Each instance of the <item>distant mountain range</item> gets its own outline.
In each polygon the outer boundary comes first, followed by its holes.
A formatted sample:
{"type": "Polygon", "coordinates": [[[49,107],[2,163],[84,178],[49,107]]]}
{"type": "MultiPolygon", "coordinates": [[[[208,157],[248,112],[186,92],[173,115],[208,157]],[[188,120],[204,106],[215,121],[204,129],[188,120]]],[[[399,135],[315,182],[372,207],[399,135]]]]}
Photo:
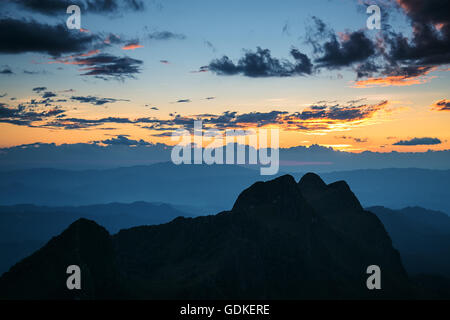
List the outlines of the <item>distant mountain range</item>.
{"type": "Polygon", "coordinates": [[[188,205],[205,208],[212,213],[228,208],[242,189],[258,180],[260,176],[258,171],[232,165],[187,165],[177,166],[171,163],[160,163],[148,166],[127,167],[114,169],[77,171],[50,169],[35,169],[5,172],[0,172],[0,204],[9,205],[28,203],[39,205],[59,206],[74,205],[88,205],[115,202],[127,203],[139,201],[154,202],[188,205]]]}
{"type": "Polygon", "coordinates": [[[336,172],[321,174],[325,181],[328,182],[339,180],[345,180],[351,187],[364,207],[377,206],[383,206],[394,209],[401,209],[410,206],[418,206],[450,214],[450,170],[440,170],[418,169],[411,168],[409,169],[400,169],[360,170],[336,172]]]}
{"type": "Polygon", "coordinates": [[[47,207],[31,205],[0,206],[0,274],[8,270],[12,265],[43,246],[49,240],[63,231],[72,223],[81,218],[86,218],[94,221],[106,227],[109,232],[116,233],[121,229],[144,225],[156,225],[168,222],[180,216],[187,216],[191,215],[166,204],[137,202],[130,204],[113,203],[101,205],[70,207],[47,207]]]}
{"type": "MultiPolygon", "coordinates": [[[[90,170],[82,171],[47,169],[35,169],[4,172],[0,172],[0,205],[11,205],[29,203],[48,206],[73,206],[99,204],[115,202],[130,203],[138,201],[167,203],[177,205],[194,206],[193,212],[198,214],[211,213],[231,209],[231,205],[241,191],[249,185],[263,179],[267,180],[274,178],[269,176],[260,176],[258,171],[234,165],[187,165],[177,166],[171,163],[159,163],[154,165],[101,170],[90,170]]],[[[418,206],[450,213],[450,170],[404,169],[381,169],[377,170],[361,170],[324,173],[320,175],[327,182],[346,180],[365,207],[379,205],[395,209],[411,206],[418,206]]],[[[303,174],[293,173],[294,178],[299,179],[303,174]]]]}
{"type": "Polygon", "coordinates": [[[450,217],[442,212],[438,212],[417,207],[410,207],[399,210],[393,210],[382,207],[372,207],[367,209],[377,215],[384,225],[393,242],[393,246],[400,251],[404,264],[409,274],[431,273],[445,275],[450,277],[450,217]]]}
{"type": "MultiPolygon", "coordinates": [[[[103,169],[151,164],[159,162],[167,162],[171,160],[172,146],[164,144],[139,143],[135,144],[128,139],[116,140],[113,144],[105,145],[91,143],[59,144],[35,143],[4,148],[0,148],[0,168],[7,170],[29,169],[39,167],[64,169],[69,168],[81,170],[92,169],[103,169]]],[[[311,171],[323,173],[324,172],[363,169],[401,168],[409,168],[450,169],[450,150],[418,152],[376,152],[366,151],[359,153],[341,151],[328,147],[318,145],[298,146],[279,149],[281,172],[300,172],[311,171]]],[[[247,155],[249,150],[249,146],[244,146],[247,155]]]]}
{"type": "Polygon", "coordinates": [[[381,222],[375,215],[363,209],[358,200],[345,182],[341,181],[326,185],[317,175],[307,174],[297,184],[292,176],[286,175],[267,182],[257,182],[240,194],[231,210],[216,215],[193,218],[178,218],[169,223],[156,226],[145,226],[122,230],[113,236],[93,221],[82,219],[76,221],[60,235],[54,238],[42,248],[16,265],[0,278],[0,298],[74,298],[88,299],[92,298],[205,299],[237,299],[368,298],[411,298],[417,293],[403,266],[401,260],[381,222]],[[82,268],[83,290],[70,291],[66,289],[66,267],[74,263],[82,268]],[[378,265],[382,271],[382,290],[368,290],[366,268],[371,265],[378,265]]]}

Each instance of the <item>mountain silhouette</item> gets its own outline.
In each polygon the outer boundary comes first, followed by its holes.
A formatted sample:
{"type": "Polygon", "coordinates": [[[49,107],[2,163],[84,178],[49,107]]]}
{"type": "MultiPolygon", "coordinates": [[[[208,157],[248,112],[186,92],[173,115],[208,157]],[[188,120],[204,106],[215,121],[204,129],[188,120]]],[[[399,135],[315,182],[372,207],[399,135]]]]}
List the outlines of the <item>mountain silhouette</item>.
{"type": "Polygon", "coordinates": [[[404,299],[412,296],[412,288],[397,251],[392,246],[391,241],[379,219],[373,214],[364,210],[345,182],[338,182],[327,185],[317,175],[307,174],[297,183],[292,176],[286,175],[267,182],[257,182],[239,195],[231,210],[216,215],[193,218],[177,218],[169,223],[156,226],[144,226],[123,230],[112,236],[94,222],[83,219],[77,221],[37,252],[17,264],[0,278],[0,299],[18,298],[37,299],[60,298],[98,299],[117,298],[168,299],[386,299],[404,299]],[[70,291],[65,288],[66,267],[78,263],[82,273],[82,290],[70,291]],[[371,264],[381,268],[382,290],[367,290],[366,281],[369,276],[366,271],[371,264]]]}
{"type": "Polygon", "coordinates": [[[8,270],[12,265],[40,248],[54,236],[59,234],[75,221],[81,218],[92,220],[103,226],[111,233],[117,233],[119,230],[136,226],[166,223],[179,216],[191,216],[167,204],[155,203],[136,202],[128,204],[115,203],[86,206],[68,207],[46,207],[30,205],[0,206],[0,274],[8,270]]]}
{"type": "Polygon", "coordinates": [[[114,262],[115,254],[109,234],[104,228],[92,221],[82,218],[75,222],[59,236],[53,238],[42,248],[13,267],[10,272],[0,278],[1,298],[26,299],[81,299],[104,298],[121,298],[121,292],[118,287],[118,272],[114,262]],[[78,265],[83,273],[83,289],[78,291],[67,290],[66,283],[67,276],[66,271],[69,265],[78,265]]]}

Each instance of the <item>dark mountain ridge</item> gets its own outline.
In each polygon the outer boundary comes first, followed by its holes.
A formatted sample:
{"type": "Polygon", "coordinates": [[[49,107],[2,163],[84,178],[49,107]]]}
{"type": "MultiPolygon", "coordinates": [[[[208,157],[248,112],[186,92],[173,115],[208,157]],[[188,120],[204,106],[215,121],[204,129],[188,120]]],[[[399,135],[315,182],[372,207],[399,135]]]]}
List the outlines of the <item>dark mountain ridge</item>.
{"type": "Polygon", "coordinates": [[[167,204],[157,203],[134,202],[129,204],[113,203],[100,205],[69,207],[52,207],[29,205],[0,206],[0,274],[8,270],[12,265],[40,248],[53,237],[61,233],[72,223],[81,218],[92,220],[103,226],[111,233],[116,233],[121,229],[144,225],[152,225],[166,223],[179,216],[191,216],[167,204]]]}
{"type": "Polygon", "coordinates": [[[37,252],[16,265],[0,278],[0,297],[4,299],[25,298],[67,298],[67,291],[64,287],[66,265],[79,263],[82,270],[83,280],[88,289],[70,293],[77,298],[116,298],[175,299],[368,299],[376,298],[397,299],[412,297],[412,288],[397,251],[392,246],[391,241],[379,219],[364,209],[344,181],[327,185],[315,174],[307,174],[298,184],[289,174],[267,182],[257,182],[240,194],[231,211],[225,211],[216,215],[193,218],[177,218],[168,224],[130,228],[112,236],[106,235],[104,229],[87,220],[79,220],[37,252]],[[382,290],[368,290],[366,268],[371,265],[379,265],[382,275],[382,290]],[[92,247],[82,245],[94,241],[98,243],[92,247]],[[37,289],[43,286],[51,287],[41,292],[37,289]],[[72,233],[80,237],[72,241],[72,233]]]}

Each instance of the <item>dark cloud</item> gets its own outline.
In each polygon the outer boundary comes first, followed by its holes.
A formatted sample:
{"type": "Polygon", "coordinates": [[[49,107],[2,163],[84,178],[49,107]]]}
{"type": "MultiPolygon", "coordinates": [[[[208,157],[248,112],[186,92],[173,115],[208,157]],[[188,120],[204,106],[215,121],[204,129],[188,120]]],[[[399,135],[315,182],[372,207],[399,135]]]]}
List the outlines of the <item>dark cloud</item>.
{"type": "Polygon", "coordinates": [[[0,74],[9,74],[7,75],[13,74],[12,70],[8,67],[4,67],[3,69],[0,69],[0,74]]]}
{"type": "Polygon", "coordinates": [[[44,91],[44,95],[43,93],[42,98],[46,99],[47,98],[55,97],[58,96],[54,93],[49,91],[45,92],[44,91]]]}
{"type": "Polygon", "coordinates": [[[120,124],[129,123],[134,123],[133,121],[127,118],[113,117],[106,117],[108,118],[95,119],[91,119],[71,118],[64,118],[63,120],[65,121],[83,124],[90,125],[98,125],[106,123],[116,123],[120,124]]]}
{"type": "Polygon", "coordinates": [[[364,143],[368,141],[368,139],[366,138],[361,138],[346,136],[339,136],[335,138],[347,140],[352,140],[357,143],[364,143]]]}
{"type": "Polygon", "coordinates": [[[425,1],[409,0],[397,0],[400,8],[406,14],[410,21],[412,29],[412,37],[406,36],[400,32],[395,32],[391,31],[383,33],[383,43],[381,47],[387,65],[381,73],[388,76],[416,77],[427,74],[431,70],[438,66],[450,63],[450,2],[446,0],[429,0],[425,1]]]}
{"type": "MultiPolygon", "coordinates": [[[[378,43],[369,38],[362,30],[351,32],[345,32],[337,33],[320,19],[314,16],[311,23],[306,30],[306,43],[312,46],[314,56],[315,68],[318,69],[324,68],[332,70],[351,67],[356,72],[357,78],[368,77],[380,71],[379,58],[382,54],[378,43]]],[[[338,75],[338,79],[343,77],[338,75]]]]}
{"type": "Polygon", "coordinates": [[[13,54],[32,52],[45,53],[56,57],[63,54],[87,51],[93,44],[97,40],[96,36],[78,32],[78,30],[70,30],[63,24],[53,26],[39,23],[33,20],[19,20],[11,18],[2,18],[0,21],[0,48],[0,53],[13,54]]]}
{"type": "Polygon", "coordinates": [[[165,137],[171,137],[175,134],[171,131],[169,132],[163,132],[155,134],[151,134],[151,136],[156,137],[164,138],[165,137]]]}
{"type": "Polygon", "coordinates": [[[331,39],[323,45],[321,51],[323,51],[323,55],[315,60],[318,63],[319,67],[325,67],[329,69],[335,69],[351,65],[356,62],[364,61],[375,54],[375,47],[371,40],[367,38],[363,31],[356,31],[342,36],[343,40],[338,40],[336,36],[332,35],[331,39]]]}
{"type": "Polygon", "coordinates": [[[41,125],[41,127],[58,128],[66,129],[70,130],[75,129],[87,129],[87,128],[100,126],[107,123],[112,124],[134,124],[135,122],[127,118],[111,117],[97,119],[93,119],[73,118],[60,117],[41,125]]]}
{"type": "Polygon", "coordinates": [[[375,64],[373,61],[365,61],[355,67],[357,78],[366,78],[372,76],[372,75],[380,70],[380,66],[375,64]]]}
{"type": "Polygon", "coordinates": [[[138,0],[125,0],[125,5],[131,9],[137,11],[141,11],[145,9],[145,6],[144,1],[138,0]]]}
{"type": "Polygon", "coordinates": [[[61,14],[65,14],[67,7],[73,4],[81,6],[81,1],[73,0],[75,1],[63,0],[5,0],[5,4],[7,2],[13,3],[25,9],[47,15],[61,14]]]}
{"type": "Polygon", "coordinates": [[[435,102],[432,107],[433,110],[442,111],[450,111],[450,100],[444,99],[441,100],[436,102],[435,102]]]}
{"type": "Polygon", "coordinates": [[[168,31],[156,31],[148,34],[148,38],[152,40],[182,40],[186,39],[186,36],[182,34],[175,33],[168,31]]]}
{"type": "Polygon", "coordinates": [[[306,28],[305,43],[309,44],[313,49],[313,53],[316,54],[323,53],[322,45],[323,41],[329,40],[335,36],[335,32],[324,23],[319,17],[313,16],[312,18],[312,22],[307,25],[306,28]]]}
{"type": "Polygon", "coordinates": [[[252,112],[240,114],[234,111],[226,111],[221,114],[217,115],[211,114],[201,114],[196,117],[202,119],[205,124],[210,125],[214,128],[218,129],[237,128],[243,128],[247,126],[258,126],[258,127],[270,124],[282,123],[282,116],[288,113],[284,111],[256,112],[252,112]]]}
{"type": "Polygon", "coordinates": [[[14,3],[23,8],[28,10],[50,16],[59,15],[65,15],[67,7],[71,5],[78,5],[83,13],[96,13],[101,14],[118,12],[122,10],[127,10],[142,11],[145,7],[144,2],[139,0],[5,0],[9,2],[14,3]]]}
{"type": "Polygon", "coordinates": [[[36,87],[31,90],[38,93],[39,93],[43,91],[47,90],[47,87],[36,87]]]}
{"type": "Polygon", "coordinates": [[[178,103],[189,103],[192,101],[189,99],[181,99],[176,101],[178,103]]]}
{"type": "Polygon", "coordinates": [[[107,103],[114,103],[120,101],[128,101],[130,100],[121,99],[107,98],[103,98],[92,96],[73,96],[72,95],[71,100],[76,101],[83,103],[88,103],[94,105],[103,105],[107,103]]]}
{"type": "Polygon", "coordinates": [[[347,101],[348,104],[353,105],[357,103],[359,103],[367,99],[368,98],[358,98],[360,99],[356,99],[347,101]]]}
{"type": "Polygon", "coordinates": [[[124,40],[119,36],[115,34],[111,33],[107,35],[105,41],[104,39],[104,43],[109,44],[124,44],[127,40],[124,39],[124,40]]]}
{"type": "Polygon", "coordinates": [[[262,49],[258,47],[256,52],[248,51],[245,54],[236,64],[226,56],[212,61],[209,65],[209,70],[219,75],[231,75],[242,74],[248,77],[287,77],[311,74],[312,70],[312,64],[309,58],[295,48],[291,49],[290,54],[295,61],[294,63],[284,59],[280,60],[271,56],[270,50],[266,49],[262,49]]]}
{"type": "Polygon", "coordinates": [[[202,66],[198,69],[200,70],[192,71],[190,72],[192,73],[201,73],[208,72],[209,70],[209,66],[202,66]]]}
{"type": "Polygon", "coordinates": [[[425,1],[411,0],[397,0],[400,6],[405,9],[406,14],[413,20],[418,22],[420,21],[424,23],[430,22],[435,23],[445,23],[449,22],[450,18],[450,3],[445,0],[429,0],[425,1]]]}
{"type": "Polygon", "coordinates": [[[423,138],[413,138],[409,140],[401,140],[393,144],[393,145],[400,146],[408,146],[427,145],[434,145],[441,144],[442,142],[440,139],[436,138],[425,137],[423,138]]]}
{"type": "Polygon", "coordinates": [[[3,93],[5,94],[0,94],[0,98],[6,97],[7,95],[7,93],[3,93]]]}
{"type": "Polygon", "coordinates": [[[143,64],[143,60],[134,59],[126,56],[120,57],[109,54],[97,54],[92,56],[79,56],[72,60],[55,60],[55,63],[59,63],[83,66],[85,66],[79,70],[85,72],[80,75],[87,76],[95,76],[104,80],[107,80],[113,78],[120,80],[124,80],[126,78],[134,78],[136,74],[140,73],[140,66],[143,64]]]}
{"type": "Polygon", "coordinates": [[[359,120],[370,117],[376,112],[384,108],[388,103],[388,101],[383,101],[377,104],[373,105],[364,104],[357,106],[352,105],[346,106],[342,106],[336,105],[332,106],[328,106],[325,108],[309,108],[301,112],[295,113],[289,116],[290,120],[321,120],[319,119],[328,120],[337,120],[350,121],[359,120]]]}
{"type": "MultiPolygon", "coordinates": [[[[315,56],[316,68],[338,69],[344,67],[352,67],[358,79],[363,78],[368,78],[367,80],[357,81],[356,87],[400,85],[408,85],[421,83],[429,81],[430,77],[425,77],[438,66],[450,63],[450,27],[449,2],[445,0],[420,1],[414,0],[397,0],[398,6],[410,20],[412,29],[411,36],[406,36],[400,32],[394,32],[388,22],[388,16],[384,13],[383,28],[375,39],[371,39],[362,31],[349,32],[337,34],[317,17],[313,17],[313,25],[307,28],[306,42],[312,46],[315,56]]],[[[393,10],[392,3],[381,11],[393,10]]]]}
{"type": "Polygon", "coordinates": [[[313,105],[314,106],[310,106],[309,109],[314,110],[324,110],[328,107],[327,106],[323,106],[313,105]]]}
{"type": "Polygon", "coordinates": [[[435,27],[429,24],[424,24],[417,22],[413,22],[413,37],[411,41],[400,33],[394,34],[390,37],[386,37],[386,42],[390,45],[389,58],[392,63],[406,63],[418,66],[431,65],[438,65],[450,63],[450,26],[448,22],[442,26],[441,31],[437,31],[435,27]]]}
{"type": "Polygon", "coordinates": [[[23,73],[29,75],[41,75],[48,74],[48,72],[44,70],[39,71],[35,71],[23,70],[23,73]]]}
{"type": "Polygon", "coordinates": [[[64,113],[65,111],[61,109],[57,108],[53,108],[41,111],[35,111],[33,106],[27,106],[23,104],[16,107],[11,107],[3,103],[0,103],[0,122],[29,126],[34,122],[47,120],[47,119],[64,113]]]}
{"type": "Polygon", "coordinates": [[[130,139],[125,135],[118,135],[117,137],[113,137],[113,138],[100,141],[95,141],[95,143],[100,143],[106,145],[115,145],[134,146],[148,146],[152,145],[152,144],[141,139],[139,141],[130,139]]]}
{"type": "Polygon", "coordinates": [[[234,122],[238,124],[255,124],[259,126],[262,126],[268,124],[276,123],[279,117],[284,114],[288,113],[284,111],[272,111],[270,112],[254,112],[246,113],[238,115],[235,116],[234,122]]]}

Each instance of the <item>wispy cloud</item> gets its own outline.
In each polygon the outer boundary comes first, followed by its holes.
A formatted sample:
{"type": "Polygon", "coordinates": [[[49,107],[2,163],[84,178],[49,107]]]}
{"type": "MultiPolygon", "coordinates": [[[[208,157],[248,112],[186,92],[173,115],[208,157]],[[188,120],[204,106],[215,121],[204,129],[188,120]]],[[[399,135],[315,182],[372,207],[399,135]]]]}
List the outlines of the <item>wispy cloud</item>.
{"type": "Polygon", "coordinates": [[[131,100],[121,99],[107,98],[103,98],[94,96],[73,96],[72,95],[71,100],[80,102],[81,103],[86,103],[94,105],[99,106],[109,103],[114,103],[119,101],[123,101],[128,102],[131,100]]]}
{"type": "Polygon", "coordinates": [[[186,36],[184,34],[169,32],[171,31],[153,31],[155,32],[151,32],[148,34],[148,38],[152,40],[182,40],[186,39],[186,36]]]}

